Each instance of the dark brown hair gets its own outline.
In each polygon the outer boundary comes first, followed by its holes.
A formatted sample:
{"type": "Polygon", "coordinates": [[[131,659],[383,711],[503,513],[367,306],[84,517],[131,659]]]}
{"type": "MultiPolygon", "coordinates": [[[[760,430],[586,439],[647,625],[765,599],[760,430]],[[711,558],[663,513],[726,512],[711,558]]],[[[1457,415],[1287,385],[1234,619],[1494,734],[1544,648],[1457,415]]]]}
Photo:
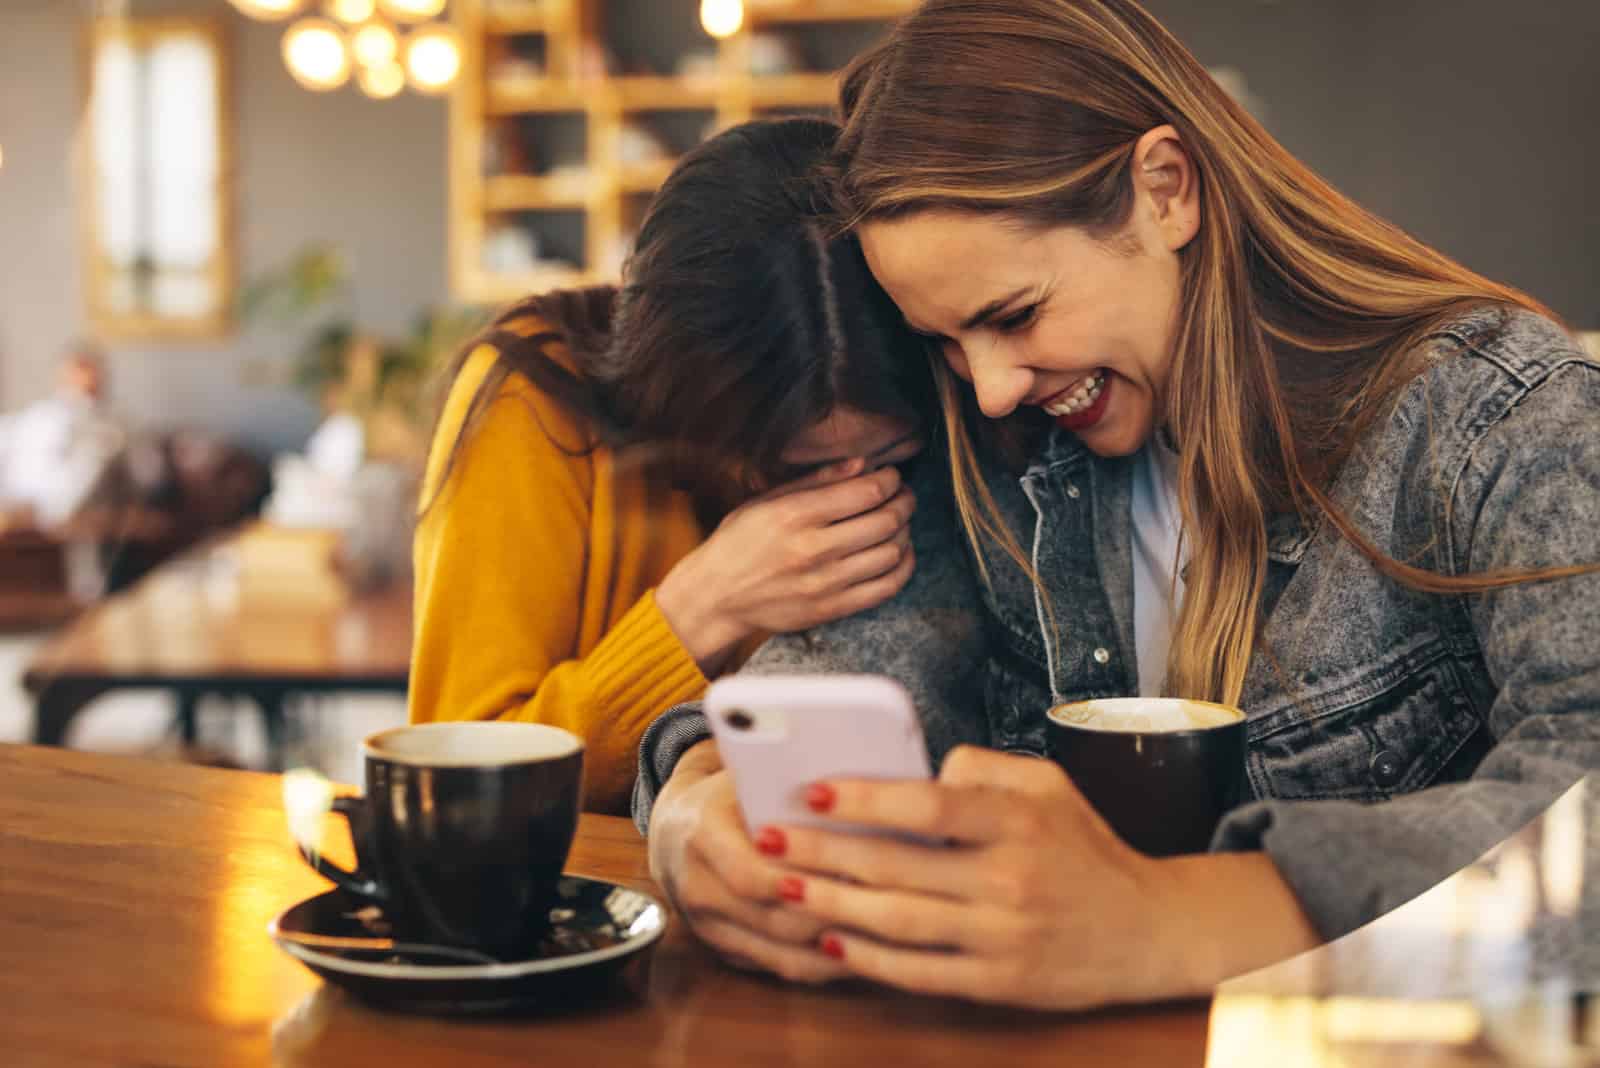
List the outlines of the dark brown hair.
{"type": "Polygon", "coordinates": [[[570,410],[587,429],[588,441],[560,443],[575,452],[606,445],[691,490],[707,514],[727,509],[744,493],[790,475],[779,454],[794,438],[842,405],[917,423],[935,408],[926,348],[905,329],[898,312],[868,271],[857,242],[829,215],[812,176],[834,145],[839,127],[819,119],[751,122],[722,132],[688,154],[664,183],[648,210],[619,290],[608,286],[535,295],[503,312],[483,335],[465,348],[447,371],[452,381],[471,352],[488,341],[499,357],[477,393],[439,481],[443,486],[469,432],[509,375],[519,374],[570,410]],[[570,366],[550,354],[557,343],[570,351],[570,366]],[[521,321],[539,325],[530,337],[510,328],[521,321]]]}

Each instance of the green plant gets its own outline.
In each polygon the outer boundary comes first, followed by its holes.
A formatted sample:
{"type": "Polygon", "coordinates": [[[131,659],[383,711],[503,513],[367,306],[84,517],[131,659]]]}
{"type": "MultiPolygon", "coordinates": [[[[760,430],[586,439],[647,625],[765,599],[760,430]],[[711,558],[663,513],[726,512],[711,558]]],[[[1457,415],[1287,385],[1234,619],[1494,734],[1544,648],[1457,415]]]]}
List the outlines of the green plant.
{"type": "Polygon", "coordinates": [[[436,371],[487,319],[482,309],[446,306],[425,309],[414,315],[409,331],[396,339],[359,327],[350,311],[350,282],[346,263],[336,247],[320,244],[306,246],[280,268],[262,274],[247,285],[240,299],[241,315],[245,322],[304,333],[290,372],[293,382],[330,410],[354,413],[368,425],[370,443],[378,450],[413,454],[423,447],[433,413],[426,386],[436,371]]]}

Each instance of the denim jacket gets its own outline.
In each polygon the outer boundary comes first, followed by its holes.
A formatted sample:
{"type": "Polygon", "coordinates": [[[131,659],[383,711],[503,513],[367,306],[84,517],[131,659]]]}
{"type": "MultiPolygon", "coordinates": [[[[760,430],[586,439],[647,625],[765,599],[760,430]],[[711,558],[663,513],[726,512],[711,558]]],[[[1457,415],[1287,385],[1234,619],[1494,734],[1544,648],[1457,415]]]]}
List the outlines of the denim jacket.
{"type": "MultiPolygon", "coordinates": [[[[1323,936],[1333,938],[1402,903],[1471,861],[1536,815],[1600,761],[1600,573],[1468,595],[1427,595],[1388,580],[1327,522],[1271,521],[1264,626],[1240,699],[1248,718],[1248,773],[1253,799],[1225,818],[1213,850],[1266,849],[1323,936]]],[[[899,597],[865,614],[767,643],[745,668],[750,672],[867,671],[896,676],[913,692],[935,760],[961,742],[1041,755],[1046,709],[1060,701],[1136,694],[1129,460],[1097,458],[1069,433],[1056,432],[1021,478],[990,470],[987,484],[1051,596],[1060,640],[1048,644],[1040,602],[1024,573],[998,552],[986,554],[992,581],[979,583],[955,520],[946,476],[925,463],[914,480],[920,502],[912,525],[918,570],[899,597]]],[[[1368,539],[1393,558],[1450,575],[1600,562],[1600,367],[1553,323],[1529,313],[1486,310],[1463,317],[1426,339],[1428,366],[1366,435],[1335,481],[1333,497],[1368,539]]],[[[679,706],[657,721],[643,740],[634,816],[644,830],[653,798],[683,749],[708,733],[694,706],[679,706]]]]}

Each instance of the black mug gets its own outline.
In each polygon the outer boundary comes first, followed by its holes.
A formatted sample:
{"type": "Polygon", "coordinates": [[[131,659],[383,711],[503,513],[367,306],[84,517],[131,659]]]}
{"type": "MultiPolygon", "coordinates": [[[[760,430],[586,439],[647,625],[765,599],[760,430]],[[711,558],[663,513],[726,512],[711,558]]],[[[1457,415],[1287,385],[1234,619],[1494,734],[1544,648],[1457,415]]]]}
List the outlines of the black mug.
{"type": "Polygon", "coordinates": [[[477,721],[422,724],[378,732],[364,740],[365,796],[335,798],[332,808],[348,820],[357,858],[356,871],[345,871],[302,846],[302,854],[315,869],[348,892],[379,905],[398,939],[474,949],[507,958],[530,948],[546,928],[554,894],[576,832],[581,796],[583,745],[578,737],[560,728],[539,724],[477,721]]]}
{"type": "Polygon", "coordinates": [[[1124,841],[1152,857],[1206,852],[1221,818],[1244,799],[1246,784],[1246,719],[1239,710],[1222,705],[1181,699],[1121,698],[1060,705],[1049,710],[1048,743],[1051,758],[1064,769],[1077,788],[1124,841]]]}

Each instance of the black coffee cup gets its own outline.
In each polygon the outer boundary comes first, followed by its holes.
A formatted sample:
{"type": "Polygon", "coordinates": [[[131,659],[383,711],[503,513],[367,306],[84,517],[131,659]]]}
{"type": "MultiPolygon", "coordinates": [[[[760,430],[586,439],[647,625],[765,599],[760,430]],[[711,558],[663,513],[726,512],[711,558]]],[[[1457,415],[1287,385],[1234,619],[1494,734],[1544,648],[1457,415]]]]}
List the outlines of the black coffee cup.
{"type": "Polygon", "coordinates": [[[1051,708],[1048,719],[1048,745],[1051,756],[1118,835],[1133,847],[1153,857],[1206,852],[1221,818],[1244,799],[1246,784],[1246,720],[1240,710],[1217,704],[1177,699],[1125,698],[1066,704],[1051,708]]]}
{"type": "Polygon", "coordinates": [[[331,808],[348,819],[357,857],[356,871],[345,871],[302,845],[302,854],[317,871],[347,891],[379,905],[398,939],[474,949],[510,959],[529,948],[546,928],[549,909],[576,830],[580,806],[583,746],[579,737],[554,726],[512,722],[451,722],[408,726],[380,732],[364,740],[365,796],[334,798],[331,808]]]}

